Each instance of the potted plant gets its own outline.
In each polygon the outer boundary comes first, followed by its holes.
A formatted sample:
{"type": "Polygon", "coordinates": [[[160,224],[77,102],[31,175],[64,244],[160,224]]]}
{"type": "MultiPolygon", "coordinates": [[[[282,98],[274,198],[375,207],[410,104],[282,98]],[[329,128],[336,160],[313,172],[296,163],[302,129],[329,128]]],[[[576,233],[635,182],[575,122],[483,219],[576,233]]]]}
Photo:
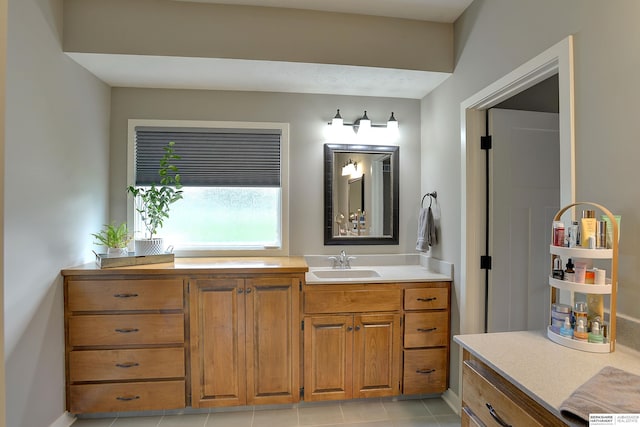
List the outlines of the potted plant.
{"type": "Polygon", "coordinates": [[[163,222],[168,218],[171,205],[182,198],[181,182],[178,169],[173,162],[181,158],[174,150],[175,142],[170,141],[164,149],[164,154],[160,161],[160,166],[158,171],[160,178],[159,184],[154,183],[149,187],[136,187],[132,185],[127,187],[127,191],[135,197],[135,209],[140,215],[146,229],[145,239],[135,239],[135,255],[156,255],[164,252],[163,239],[155,237],[159,229],[163,226],[163,222]]]}
{"type": "Polygon", "coordinates": [[[107,247],[107,256],[124,256],[128,255],[128,251],[127,246],[132,239],[127,227],[127,223],[122,223],[119,225],[113,224],[104,224],[102,230],[97,233],[93,233],[92,235],[96,240],[93,244],[107,247]]]}

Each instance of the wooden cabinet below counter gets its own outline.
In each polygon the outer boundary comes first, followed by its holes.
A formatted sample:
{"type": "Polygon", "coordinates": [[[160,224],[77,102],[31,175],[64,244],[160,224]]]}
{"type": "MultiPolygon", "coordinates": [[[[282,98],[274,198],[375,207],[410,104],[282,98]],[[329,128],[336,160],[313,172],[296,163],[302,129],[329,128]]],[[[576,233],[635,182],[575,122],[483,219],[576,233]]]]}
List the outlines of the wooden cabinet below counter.
{"type": "Polygon", "coordinates": [[[65,306],[67,365],[67,408],[72,413],[117,412],[183,408],[186,403],[186,367],[184,301],[185,287],[181,278],[159,278],[152,280],[136,278],[117,280],[98,278],[66,278],[65,283],[65,306]]]}
{"type": "Polygon", "coordinates": [[[321,400],[339,400],[355,398],[401,395],[443,393],[448,386],[450,313],[449,304],[449,282],[421,282],[417,283],[340,284],[304,286],[303,294],[304,345],[304,399],[308,401],[321,400]]]}

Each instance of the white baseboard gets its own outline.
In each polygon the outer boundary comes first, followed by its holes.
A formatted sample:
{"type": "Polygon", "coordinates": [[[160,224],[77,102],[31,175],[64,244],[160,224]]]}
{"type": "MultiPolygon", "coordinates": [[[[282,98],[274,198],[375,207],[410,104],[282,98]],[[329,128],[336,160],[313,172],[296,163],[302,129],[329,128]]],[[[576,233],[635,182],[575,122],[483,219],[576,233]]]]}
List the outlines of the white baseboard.
{"type": "Polygon", "coordinates": [[[451,408],[457,415],[461,416],[461,401],[460,397],[449,388],[442,394],[442,398],[451,408]]]}
{"type": "Polygon", "coordinates": [[[57,420],[52,423],[49,427],[68,427],[72,425],[76,420],[76,417],[71,414],[70,413],[65,411],[57,420]]]}

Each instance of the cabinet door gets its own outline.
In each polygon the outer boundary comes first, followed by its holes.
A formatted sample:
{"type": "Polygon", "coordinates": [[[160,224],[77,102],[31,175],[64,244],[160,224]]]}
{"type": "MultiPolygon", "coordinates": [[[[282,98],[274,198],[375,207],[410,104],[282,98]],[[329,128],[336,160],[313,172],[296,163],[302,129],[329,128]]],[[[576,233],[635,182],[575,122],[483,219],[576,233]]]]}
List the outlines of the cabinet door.
{"type": "Polygon", "coordinates": [[[401,349],[400,336],[401,338],[400,314],[386,314],[384,315],[358,315],[354,317],[354,344],[353,365],[354,398],[364,398],[397,395],[400,390],[400,376],[399,378],[401,349]]]}
{"type": "Polygon", "coordinates": [[[247,404],[266,404],[291,403],[299,401],[299,292],[298,279],[284,278],[265,278],[247,279],[245,289],[246,313],[247,404]]]}
{"type": "Polygon", "coordinates": [[[243,405],[246,401],[245,356],[245,312],[244,279],[204,279],[190,281],[190,326],[192,407],[201,407],[243,405]]]}
{"type": "Polygon", "coordinates": [[[353,343],[353,315],[331,315],[329,316],[319,316],[305,317],[304,336],[304,401],[339,400],[352,398],[352,365],[353,343]]]}

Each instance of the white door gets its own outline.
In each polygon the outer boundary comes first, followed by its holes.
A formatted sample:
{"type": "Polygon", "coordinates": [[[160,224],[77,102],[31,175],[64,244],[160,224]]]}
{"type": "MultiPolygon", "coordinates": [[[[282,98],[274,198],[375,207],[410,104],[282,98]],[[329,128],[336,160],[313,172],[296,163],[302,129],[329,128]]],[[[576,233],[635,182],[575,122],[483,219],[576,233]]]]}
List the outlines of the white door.
{"type": "Polygon", "coordinates": [[[488,332],[545,329],[549,318],[549,291],[548,280],[550,256],[549,251],[551,221],[560,204],[559,114],[494,109],[489,111],[489,125],[492,138],[491,162],[490,253],[492,257],[492,269],[489,275],[488,332]]]}

